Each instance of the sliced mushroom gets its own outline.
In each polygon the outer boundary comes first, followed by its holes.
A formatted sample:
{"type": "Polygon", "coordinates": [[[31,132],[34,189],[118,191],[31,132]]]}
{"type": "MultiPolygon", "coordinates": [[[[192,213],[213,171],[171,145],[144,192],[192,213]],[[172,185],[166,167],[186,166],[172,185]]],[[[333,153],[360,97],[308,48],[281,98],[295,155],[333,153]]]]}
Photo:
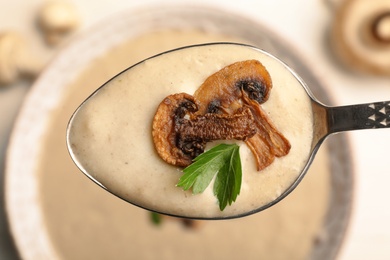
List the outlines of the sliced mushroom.
{"type": "Polygon", "coordinates": [[[218,108],[221,113],[226,113],[231,114],[235,111],[243,106],[242,101],[242,94],[244,90],[249,96],[260,104],[264,103],[268,100],[272,86],[271,78],[265,67],[258,60],[246,60],[248,61],[237,62],[225,67],[208,77],[204,82],[197,90],[194,94],[194,96],[200,103],[199,113],[204,114],[214,109],[218,108]]]}
{"type": "MultiPolygon", "coordinates": [[[[158,153],[163,160],[172,165],[183,166],[190,164],[192,159],[191,155],[186,154],[176,146],[175,121],[179,118],[184,118],[188,113],[192,113],[198,111],[198,105],[190,94],[183,93],[168,96],[161,102],[154,117],[152,128],[152,134],[155,147],[158,153]]],[[[205,145],[201,143],[196,150],[203,150],[205,145]]],[[[195,145],[191,148],[195,150],[195,145]]],[[[194,154],[198,152],[194,152],[194,154]]]]}
{"type": "Polygon", "coordinates": [[[154,118],[152,134],[157,151],[162,159],[171,164],[179,166],[188,166],[195,157],[204,151],[205,144],[210,141],[231,139],[244,140],[251,150],[255,157],[258,170],[262,170],[274,161],[275,156],[280,157],[286,155],[291,147],[289,142],[276,128],[263,110],[260,105],[268,100],[272,86],[270,75],[263,65],[258,60],[249,60],[232,64],[215,73],[206,79],[193,96],[183,93],[171,95],[164,99],[159,106],[154,118]]]}
{"type": "Polygon", "coordinates": [[[197,113],[199,107],[199,103],[192,96],[185,93],[181,93],[168,96],[160,103],[153,121],[152,134],[156,149],[161,158],[170,164],[185,167],[192,163],[193,159],[204,151],[205,146],[207,142],[215,140],[228,140],[232,139],[241,140],[246,140],[251,137],[256,133],[255,120],[249,108],[239,110],[234,114],[217,114],[207,113],[203,115],[197,113]]]}
{"type": "Polygon", "coordinates": [[[263,169],[273,162],[275,156],[280,157],[288,154],[291,147],[289,142],[276,128],[262,109],[260,105],[268,100],[272,86],[271,78],[265,67],[258,60],[248,60],[234,63],[224,68],[207,78],[195,93],[194,96],[199,102],[201,106],[198,113],[215,113],[234,114],[238,110],[246,106],[250,108],[255,118],[255,124],[258,130],[256,134],[251,138],[245,141],[255,156],[258,170],[263,169]]]}
{"type": "MultiPolygon", "coordinates": [[[[265,139],[270,146],[276,157],[281,157],[287,155],[291,147],[291,146],[288,140],[278,131],[264,111],[258,103],[252,99],[244,92],[243,94],[243,98],[246,104],[250,104],[252,112],[255,117],[257,126],[259,130],[256,135],[265,139]]],[[[250,138],[247,142],[251,142],[250,138]]]]}
{"type": "Polygon", "coordinates": [[[245,140],[256,134],[257,130],[255,124],[254,118],[249,108],[246,108],[232,115],[207,113],[204,115],[194,115],[189,119],[183,118],[180,123],[176,123],[176,132],[180,135],[180,139],[184,141],[189,141],[201,139],[207,142],[215,140],[245,140]]]}

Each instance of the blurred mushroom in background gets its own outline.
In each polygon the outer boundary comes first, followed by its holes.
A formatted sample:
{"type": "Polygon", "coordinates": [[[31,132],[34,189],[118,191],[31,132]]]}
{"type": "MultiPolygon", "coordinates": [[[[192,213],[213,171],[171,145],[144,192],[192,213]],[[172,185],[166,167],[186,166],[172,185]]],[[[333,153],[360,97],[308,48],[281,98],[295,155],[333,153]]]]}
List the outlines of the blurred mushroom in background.
{"type": "Polygon", "coordinates": [[[25,40],[22,36],[15,32],[6,32],[0,33],[0,86],[5,86],[11,84],[15,82],[21,78],[34,78],[41,70],[43,66],[42,62],[38,58],[33,55],[31,50],[29,49],[25,40]]]}
{"type": "Polygon", "coordinates": [[[38,13],[37,19],[38,25],[42,31],[45,41],[49,46],[53,46],[57,45],[68,35],[76,29],[77,29],[80,23],[80,16],[76,9],[74,5],[66,1],[52,0],[54,1],[48,1],[44,3],[38,13]]]}
{"type": "MultiPolygon", "coordinates": [[[[44,65],[44,58],[33,54],[28,42],[21,33],[12,30],[0,32],[0,86],[9,86],[21,79],[34,79],[40,72],[44,65]]],[[[50,47],[56,47],[69,35],[77,29],[80,24],[80,16],[74,5],[66,1],[53,0],[44,2],[36,15],[37,22],[46,43],[50,47]]]]}
{"type": "Polygon", "coordinates": [[[336,7],[331,32],[331,46],[338,59],[345,65],[350,68],[357,71],[379,76],[390,76],[390,0],[341,0],[336,7]]]}

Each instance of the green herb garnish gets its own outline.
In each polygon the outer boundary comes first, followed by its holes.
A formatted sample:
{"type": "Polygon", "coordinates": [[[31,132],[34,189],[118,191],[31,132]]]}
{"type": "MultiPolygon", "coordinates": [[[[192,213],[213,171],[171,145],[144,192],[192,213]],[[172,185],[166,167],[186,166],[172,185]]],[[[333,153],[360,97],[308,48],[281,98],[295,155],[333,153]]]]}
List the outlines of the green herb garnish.
{"type": "Polygon", "coordinates": [[[216,174],[213,191],[219,202],[219,207],[222,212],[228,204],[231,205],[236,199],[240,192],[242,175],[241,162],[239,152],[239,146],[235,144],[220,144],[203,153],[194,159],[194,162],[183,170],[184,173],[181,177],[177,185],[185,190],[192,188],[193,195],[194,194],[202,193],[207,187],[216,174]]]}
{"type": "Polygon", "coordinates": [[[153,224],[158,225],[160,225],[162,221],[161,215],[158,213],[154,212],[150,212],[150,218],[153,224]]]}

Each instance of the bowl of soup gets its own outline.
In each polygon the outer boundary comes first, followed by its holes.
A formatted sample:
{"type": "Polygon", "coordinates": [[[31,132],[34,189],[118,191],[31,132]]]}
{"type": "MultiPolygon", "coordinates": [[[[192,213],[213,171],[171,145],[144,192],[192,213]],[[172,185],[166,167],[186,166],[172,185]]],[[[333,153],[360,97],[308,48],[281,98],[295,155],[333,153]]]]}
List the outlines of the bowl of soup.
{"type": "Polygon", "coordinates": [[[198,6],[162,6],[135,10],[126,10],[98,23],[75,39],[56,56],[34,84],[24,103],[14,128],[7,152],[6,173],[6,205],[10,228],[17,248],[23,259],[180,259],[220,259],[224,258],[261,259],[332,259],[336,257],[344,239],[351,211],[353,183],[353,174],[347,136],[338,135],[326,141],[319,151],[309,171],[299,186],[286,198],[276,205],[262,212],[244,218],[212,221],[183,219],[156,214],[129,204],[103,189],[84,176],[73,162],[67,150],[66,139],[66,128],[71,115],[90,94],[120,72],[142,60],[159,53],[183,46],[214,42],[231,42],[248,44],[261,48],[284,61],[300,75],[318,99],[331,106],[332,101],[326,87],[304,62],[304,58],[280,36],[257,22],[226,11],[198,6]]]}

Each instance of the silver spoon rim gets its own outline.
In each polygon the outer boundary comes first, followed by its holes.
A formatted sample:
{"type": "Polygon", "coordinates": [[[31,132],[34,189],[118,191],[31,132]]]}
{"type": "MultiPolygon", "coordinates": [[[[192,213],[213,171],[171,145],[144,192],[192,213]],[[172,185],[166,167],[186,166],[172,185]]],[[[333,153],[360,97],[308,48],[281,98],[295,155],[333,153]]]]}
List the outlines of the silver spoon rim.
{"type": "Polygon", "coordinates": [[[82,102],[73,113],[67,125],[66,132],[66,144],[68,152],[73,161],[80,171],[92,181],[108,192],[121,199],[133,205],[143,209],[170,216],[190,219],[205,220],[219,220],[241,218],[260,212],[273,206],[281,201],[285,198],[301,183],[312,163],[318,150],[323,142],[329,135],[329,132],[317,141],[313,140],[312,147],[309,158],[308,157],[303,169],[294,182],[275,199],[272,201],[253,210],[235,215],[210,217],[188,216],[184,216],[167,212],[158,211],[130,201],[115,193],[109,189],[98,180],[88,173],[79,161],[73,151],[69,139],[70,133],[70,129],[76,115],[86,102],[103,88],[109,82],[120,75],[148,60],[177,51],[184,49],[216,45],[235,45],[250,48],[260,52],[272,58],[284,66],[296,79],[305,90],[311,101],[322,107],[327,108],[315,98],[311,91],[301,77],[289,66],[285,62],[268,52],[252,45],[232,42],[212,42],[210,43],[206,43],[190,45],[172,49],[152,56],[140,61],[120,72],[99,87],[82,102]]]}

